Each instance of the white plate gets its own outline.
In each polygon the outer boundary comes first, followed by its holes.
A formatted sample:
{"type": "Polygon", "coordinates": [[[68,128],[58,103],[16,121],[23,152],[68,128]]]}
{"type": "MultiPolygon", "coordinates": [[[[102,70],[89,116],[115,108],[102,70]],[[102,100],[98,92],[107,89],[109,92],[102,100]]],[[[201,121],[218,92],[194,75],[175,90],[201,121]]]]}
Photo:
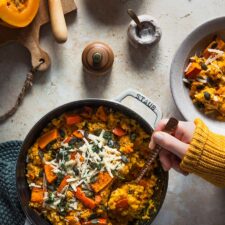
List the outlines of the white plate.
{"type": "Polygon", "coordinates": [[[189,91],[184,85],[182,80],[183,78],[184,69],[186,68],[189,58],[196,53],[200,53],[212,40],[214,35],[220,35],[224,41],[225,39],[225,17],[221,17],[210,21],[205,23],[197,28],[190,34],[187,37],[183,42],[177,51],[174,58],[171,66],[170,75],[170,82],[172,94],[176,104],[181,113],[186,120],[192,121],[196,118],[201,118],[208,126],[211,130],[217,133],[225,135],[225,122],[221,122],[210,118],[205,115],[198,110],[193,104],[189,95],[189,91]]]}

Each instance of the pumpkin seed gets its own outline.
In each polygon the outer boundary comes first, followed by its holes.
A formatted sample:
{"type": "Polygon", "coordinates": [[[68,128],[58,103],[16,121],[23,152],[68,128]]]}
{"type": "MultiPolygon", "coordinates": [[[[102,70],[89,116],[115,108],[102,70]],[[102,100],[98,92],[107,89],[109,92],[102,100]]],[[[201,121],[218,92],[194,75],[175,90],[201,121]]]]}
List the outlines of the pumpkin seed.
{"type": "Polygon", "coordinates": [[[80,175],[79,174],[79,172],[78,168],[74,167],[73,170],[76,176],[80,175]]]}
{"type": "Polygon", "coordinates": [[[208,68],[206,64],[205,63],[201,63],[201,66],[202,70],[207,70],[208,68]]]}
{"type": "Polygon", "coordinates": [[[210,100],[211,96],[210,93],[206,92],[204,92],[204,97],[206,100],[210,100]]]}
{"type": "Polygon", "coordinates": [[[196,106],[201,109],[205,108],[204,107],[204,104],[200,102],[196,102],[196,106]]]}
{"type": "Polygon", "coordinates": [[[60,136],[63,138],[65,138],[65,131],[61,129],[59,131],[60,136]]]}
{"type": "Polygon", "coordinates": [[[200,90],[204,89],[204,85],[200,85],[202,84],[196,86],[197,91],[198,90],[200,90]]]}
{"type": "Polygon", "coordinates": [[[211,46],[212,49],[215,49],[218,45],[217,41],[216,43],[215,41],[211,46]]]}
{"type": "Polygon", "coordinates": [[[111,140],[113,138],[113,134],[109,131],[105,131],[103,137],[103,138],[107,140],[111,140]]]}
{"type": "Polygon", "coordinates": [[[129,161],[129,160],[124,154],[123,156],[122,154],[121,159],[124,163],[128,163],[129,161]]]}

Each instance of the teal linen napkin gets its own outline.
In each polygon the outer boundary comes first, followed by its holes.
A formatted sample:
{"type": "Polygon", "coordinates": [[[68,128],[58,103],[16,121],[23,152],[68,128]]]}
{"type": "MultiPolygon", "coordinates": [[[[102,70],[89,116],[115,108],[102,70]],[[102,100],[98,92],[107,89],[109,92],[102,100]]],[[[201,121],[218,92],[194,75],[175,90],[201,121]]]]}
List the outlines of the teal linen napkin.
{"type": "Polygon", "coordinates": [[[25,216],[22,210],[19,202],[17,193],[16,188],[16,165],[17,159],[22,143],[21,141],[12,141],[8,142],[2,143],[0,145],[0,225],[23,225],[25,221],[25,216]]]}

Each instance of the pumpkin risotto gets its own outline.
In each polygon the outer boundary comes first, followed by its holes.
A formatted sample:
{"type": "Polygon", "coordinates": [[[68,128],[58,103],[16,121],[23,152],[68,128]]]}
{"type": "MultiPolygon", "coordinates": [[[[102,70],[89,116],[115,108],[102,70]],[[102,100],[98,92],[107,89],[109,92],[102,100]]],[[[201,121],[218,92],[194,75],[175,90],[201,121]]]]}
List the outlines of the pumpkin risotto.
{"type": "Polygon", "coordinates": [[[154,169],[158,166],[156,161],[138,185],[132,182],[137,176],[144,165],[149,151],[148,147],[150,135],[145,132],[135,120],[129,118],[123,114],[112,109],[101,106],[97,108],[86,107],[80,110],[61,115],[60,117],[52,120],[43,131],[41,135],[29,150],[27,158],[27,179],[31,192],[30,206],[40,213],[54,225],[90,225],[94,224],[107,225],[127,224],[138,219],[149,220],[149,212],[155,210],[154,202],[151,199],[157,183],[157,177],[154,173],[154,169]]]}
{"type": "Polygon", "coordinates": [[[196,55],[190,58],[190,62],[185,70],[185,76],[184,81],[187,85],[190,90],[190,96],[193,102],[201,111],[210,116],[222,121],[225,121],[225,43],[220,37],[216,37],[202,53],[200,56],[196,55]]]}

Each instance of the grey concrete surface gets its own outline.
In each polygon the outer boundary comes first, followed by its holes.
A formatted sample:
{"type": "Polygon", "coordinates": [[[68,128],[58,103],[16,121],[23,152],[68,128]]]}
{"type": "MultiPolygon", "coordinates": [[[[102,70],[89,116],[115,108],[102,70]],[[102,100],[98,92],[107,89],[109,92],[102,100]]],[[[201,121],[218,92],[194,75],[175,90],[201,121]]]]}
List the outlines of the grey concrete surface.
{"type": "MultiPolygon", "coordinates": [[[[33,88],[16,114],[4,124],[0,125],[0,142],[17,139],[23,140],[27,133],[37,120],[50,110],[64,103],[75,100],[90,97],[106,98],[111,99],[127,88],[134,88],[148,96],[154,101],[160,105],[165,117],[172,115],[182,119],[174,103],[170,92],[169,81],[169,70],[173,55],[181,42],[189,32],[202,23],[215,17],[224,16],[225,0],[91,0],[76,0],[78,7],[77,16],[71,15],[67,18],[69,30],[69,40],[63,46],[55,43],[48,25],[43,28],[41,34],[41,45],[50,55],[52,59],[52,65],[49,71],[36,74],[33,88]],[[126,30],[130,20],[126,13],[126,8],[133,8],[138,14],[150,14],[158,19],[162,27],[163,35],[159,45],[149,52],[136,50],[129,46],[127,39],[126,30]],[[82,72],[81,53],[86,44],[95,40],[101,40],[111,45],[115,54],[115,62],[111,74],[104,77],[92,77],[82,72]]],[[[225,225],[225,190],[217,188],[199,178],[192,175],[185,177],[175,172],[171,172],[168,191],[165,202],[153,225],[225,225]]],[[[11,44],[0,48],[0,113],[2,113],[12,105],[20,89],[25,77],[25,73],[30,67],[30,57],[28,52],[20,46],[15,44],[11,44]]],[[[128,101],[128,105],[135,109],[139,108],[134,101],[128,101]]],[[[142,112],[144,116],[149,113],[143,110],[142,112]]]]}

